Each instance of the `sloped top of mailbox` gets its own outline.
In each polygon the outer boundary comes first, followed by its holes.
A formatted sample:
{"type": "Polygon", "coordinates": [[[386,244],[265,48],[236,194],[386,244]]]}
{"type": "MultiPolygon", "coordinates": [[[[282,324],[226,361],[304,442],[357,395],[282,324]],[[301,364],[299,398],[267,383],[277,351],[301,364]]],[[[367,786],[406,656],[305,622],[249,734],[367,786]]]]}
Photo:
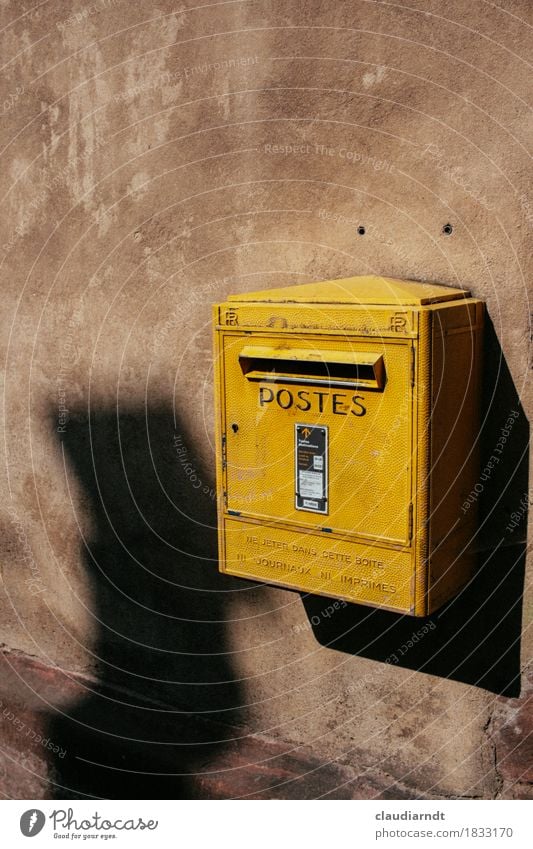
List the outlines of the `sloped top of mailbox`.
{"type": "Polygon", "coordinates": [[[266,290],[229,296],[228,300],[246,302],[338,304],[415,305],[425,305],[471,297],[469,291],[435,284],[415,282],[375,276],[361,276],[266,290]]]}

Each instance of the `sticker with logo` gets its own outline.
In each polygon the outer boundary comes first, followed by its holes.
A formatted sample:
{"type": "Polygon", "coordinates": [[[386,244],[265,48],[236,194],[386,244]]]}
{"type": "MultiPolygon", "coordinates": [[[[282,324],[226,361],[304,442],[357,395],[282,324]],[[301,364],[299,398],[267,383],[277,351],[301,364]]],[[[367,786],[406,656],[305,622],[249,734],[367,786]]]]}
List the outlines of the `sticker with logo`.
{"type": "Polygon", "coordinates": [[[324,514],[328,512],[327,480],[328,462],[328,430],[326,426],[319,426],[295,424],[295,469],[296,509],[324,514]]]}

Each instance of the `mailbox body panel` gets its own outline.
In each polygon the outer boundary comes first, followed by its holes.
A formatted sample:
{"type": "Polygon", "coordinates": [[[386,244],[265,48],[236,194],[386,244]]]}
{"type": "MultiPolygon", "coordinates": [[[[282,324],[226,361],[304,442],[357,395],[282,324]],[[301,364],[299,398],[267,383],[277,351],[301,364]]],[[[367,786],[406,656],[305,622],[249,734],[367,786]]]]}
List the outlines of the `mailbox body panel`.
{"type": "MultiPolygon", "coordinates": [[[[222,340],[225,380],[224,412],[226,440],[225,488],[228,509],[249,517],[270,521],[279,520],[311,529],[327,525],[343,533],[405,545],[409,542],[409,514],[411,499],[411,420],[410,377],[412,346],[409,341],[374,344],[372,353],[383,354],[387,376],[387,393],[336,385],[330,389],[320,383],[289,384],[246,379],[239,364],[239,354],[250,341],[242,334],[222,333],[222,340]],[[295,424],[327,428],[327,514],[300,510],[295,505],[295,424]],[[354,452],[354,435],[359,444],[354,452]]],[[[325,358],[332,351],[369,352],[366,340],[351,339],[347,342],[328,337],[292,335],[290,341],[279,336],[258,334],[253,336],[258,345],[284,351],[301,350],[305,344],[325,358]]]]}
{"type": "Polygon", "coordinates": [[[478,537],[478,502],[471,504],[467,499],[479,482],[479,440],[481,389],[483,306],[480,301],[473,301],[461,308],[439,310],[433,315],[431,373],[431,410],[429,536],[428,606],[430,611],[437,609],[452,596],[471,578],[476,566],[476,550],[480,544],[478,537]]]}
{"type": "Polygon", "coordinates": [[[464,491],[478,474],[475,443],[478,408],[482,304],[461,291],[431,285],[432,303],[420,304],[421,285],[398,281],[403,298],[416,303],[363,303],[352,295],[362,290],[356,279],[315,285],[319,304],[306,297],[305,286],[241,296],[214,308],[218,517],[220,568],[223,572],[304,591],[417,615],[426,615],[453,595],[470,578],[474,560],[467,548],[473,535],[475,515],[460,515],[464,491]],[[345,301],[335,296],[339,288],[345,301]]]}

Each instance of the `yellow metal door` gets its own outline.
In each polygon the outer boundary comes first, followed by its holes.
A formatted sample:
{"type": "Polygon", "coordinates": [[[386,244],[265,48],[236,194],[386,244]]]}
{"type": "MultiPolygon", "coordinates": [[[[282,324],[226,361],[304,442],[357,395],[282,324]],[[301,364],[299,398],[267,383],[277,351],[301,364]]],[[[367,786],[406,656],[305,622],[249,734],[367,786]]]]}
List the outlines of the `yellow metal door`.
{"type": "Polygon", "coordinates": [[[230,513],[312,529],[320,529],[398,544],[408,544],[411,532],[412,340],[352,339],[304,335],[278,336],[269,334],[225,332],[221,350],[225,394],[222,400],[225,507],[230,513]],[[317,427],[323,432],[316,468],[299,474],[297,440],[317,427]],[[298,499],[299,488],[311,497],[298,499]],[[318,506],[306,510],[305,503],[318,506]]]}

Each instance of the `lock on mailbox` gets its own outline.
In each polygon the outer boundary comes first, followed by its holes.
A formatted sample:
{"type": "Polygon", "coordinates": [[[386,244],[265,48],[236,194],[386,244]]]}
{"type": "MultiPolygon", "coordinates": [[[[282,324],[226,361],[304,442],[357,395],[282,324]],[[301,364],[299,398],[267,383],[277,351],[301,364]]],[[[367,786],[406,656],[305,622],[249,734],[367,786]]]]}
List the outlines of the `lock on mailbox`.
{"type": "Polygon", "coordinates": [[[465,512],[461,507],[477,481],[478,466],[476,446],[478,434],[483,303],[461,289],[375,277],[359,277],[230,296],[226,303],[214,307],[218,516],[220,571],[285,587],[420,616],[432,613],[459,590],[471,576],[475,564],[472,542],[476,529],[475,505],[465,512]]]}

